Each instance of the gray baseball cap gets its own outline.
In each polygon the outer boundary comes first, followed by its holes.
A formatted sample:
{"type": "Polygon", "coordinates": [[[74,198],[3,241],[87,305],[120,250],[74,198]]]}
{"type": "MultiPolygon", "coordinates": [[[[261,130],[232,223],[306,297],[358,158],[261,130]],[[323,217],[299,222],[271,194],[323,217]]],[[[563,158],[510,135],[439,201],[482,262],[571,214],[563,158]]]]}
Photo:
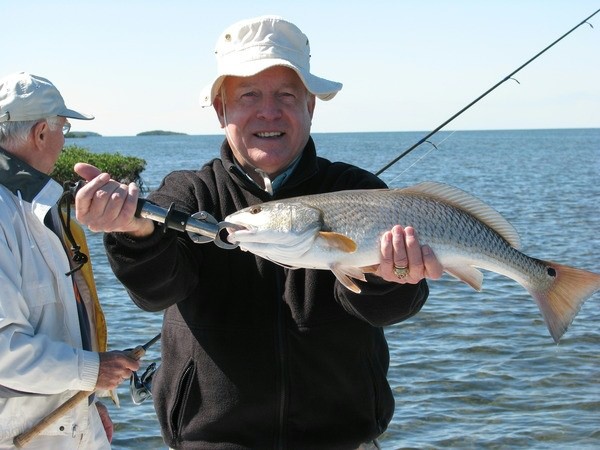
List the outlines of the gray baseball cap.
{"type": "Polygon", "coordinates": [[[57,88],[48,79],[23,72],[12,74],[0,79],[0,122],[13,121],[25,121],[41,119],[54,116],[60,116],[74,119],[91,120],[94,116],[75,111],[66,107],[64,100],[57,88]]]}

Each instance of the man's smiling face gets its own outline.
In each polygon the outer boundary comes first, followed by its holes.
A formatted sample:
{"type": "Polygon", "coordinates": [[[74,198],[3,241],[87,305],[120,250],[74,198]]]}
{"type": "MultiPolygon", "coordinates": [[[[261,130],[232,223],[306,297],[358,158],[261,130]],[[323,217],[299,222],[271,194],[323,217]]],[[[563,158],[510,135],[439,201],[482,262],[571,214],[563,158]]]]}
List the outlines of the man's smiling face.
{"type": "Polygon", "coordinates": [[[224,80],[220,95],[215,98],[214,106],[222,126],[226,131],[227,137],[236,159],[245,169],[248,174],[254,178],[256,168],[260,169],[273,178],[285,170],[301,152],[309,139],[311,122],[315,105],[315,96],[310,94],[295,71],[284,66],[274,66],[250,77],[239,77],[229,76],[224,80]]]}

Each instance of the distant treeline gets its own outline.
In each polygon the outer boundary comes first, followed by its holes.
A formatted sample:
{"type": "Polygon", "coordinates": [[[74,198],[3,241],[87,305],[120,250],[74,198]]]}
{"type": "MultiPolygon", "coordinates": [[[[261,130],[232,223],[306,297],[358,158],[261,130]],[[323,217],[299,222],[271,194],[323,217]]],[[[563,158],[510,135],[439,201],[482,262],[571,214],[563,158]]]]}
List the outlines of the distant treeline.
{"type": "Polygon", "coordinates": [[[158,130],[154,130],[152,131],[147,131],[139,133],[135,136],[146,136],[175,135],[186,135],[186,133],[175,132],[169,131],[158,130]]]}
{"type": "Polygon", "coordinates": [[[66,138],[77,138],[96,137],[100,137],[101,135],[97,133],[93,132],[85,131],[78,132],[77,131],[73,132],[70,132],[65,135],[66,138]]]}

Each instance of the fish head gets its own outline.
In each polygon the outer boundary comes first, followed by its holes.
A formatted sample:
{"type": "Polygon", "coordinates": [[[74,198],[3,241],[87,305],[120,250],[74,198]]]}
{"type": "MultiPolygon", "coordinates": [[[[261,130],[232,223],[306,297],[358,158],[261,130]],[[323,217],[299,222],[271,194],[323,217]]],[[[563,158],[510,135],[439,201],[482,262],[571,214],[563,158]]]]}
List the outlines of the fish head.
{"type": "Polygon", "coordinates": [[[273,201],[245,208],[238,211],[226,217],[224,221],[236,226],[228,230],[229,234],[227,238],[230,243],[239,245],[241,249],[251,252],[283,264],[288,263],[288,259],[296,257],[309,249],[323,225],[322,212],[318,209],[299,202],[273,201]]]}

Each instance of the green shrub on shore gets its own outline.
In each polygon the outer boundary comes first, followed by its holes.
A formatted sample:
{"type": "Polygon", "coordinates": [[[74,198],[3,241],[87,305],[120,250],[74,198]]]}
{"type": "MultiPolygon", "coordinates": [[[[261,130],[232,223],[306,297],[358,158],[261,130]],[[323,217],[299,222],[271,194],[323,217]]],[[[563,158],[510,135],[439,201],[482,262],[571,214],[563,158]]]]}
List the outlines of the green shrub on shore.
{"type": "Polygon", "coordinates": [[[83,162],[91,164],[108,173],[115,179],[125,183],[135,182],[143,191],[143,181],[140,175],[145,168],[146,164],[145,160],[140,158],[128,156],[124,156],[118,153],[93,153],[83,148],[72,145],[69,146],[65,146],[61,153],[53,171],[50,176],[61,184],[68,181],[72,182],[76,182],[82,178],[73,171],[75,163],[79,162],[83,162]]]}

